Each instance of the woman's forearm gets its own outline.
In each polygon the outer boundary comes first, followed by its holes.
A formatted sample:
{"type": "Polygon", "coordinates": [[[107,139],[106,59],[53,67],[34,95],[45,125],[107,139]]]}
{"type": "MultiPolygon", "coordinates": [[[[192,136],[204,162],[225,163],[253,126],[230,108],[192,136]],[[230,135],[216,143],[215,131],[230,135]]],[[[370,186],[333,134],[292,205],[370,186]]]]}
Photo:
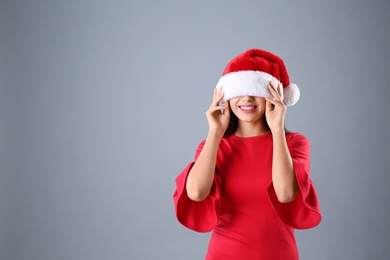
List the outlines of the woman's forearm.
{"type": "Polygon", "coordinates": [[[271,134],[273,134],[273,148],[272,171],[272,179],[274,188],[279,201],[285,203],[292,201],[295,197],[299,191],[292,160],[287,144],[284,129],[271,134]]]}
{"type": "Polygon", "coordinates": [[[210,191],[213,182],[215,171],[218,148],[221,140],[223,136],[223,134],[210,131],[208,134],[206,141],[203,148],[188,175],[186,183],[186,187],[187,193],[189,198],[195,201],[201,201],[205,199],[208,195],[210,191]]]}

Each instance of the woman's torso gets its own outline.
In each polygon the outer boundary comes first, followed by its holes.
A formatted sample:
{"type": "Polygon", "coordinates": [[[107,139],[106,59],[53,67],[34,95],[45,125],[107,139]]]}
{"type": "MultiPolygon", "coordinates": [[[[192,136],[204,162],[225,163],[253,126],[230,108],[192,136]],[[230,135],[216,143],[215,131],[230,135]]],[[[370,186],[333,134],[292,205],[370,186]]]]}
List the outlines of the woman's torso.
{"type": "Polygon", "coordinates": [[[218,224],[212,234],[206,259],[210,260],[261,259],[299,259],[293,229],[282,222],[275,211],[268,197],[267,189],[272,180],[272,134],[270,132],[261,136],[242,138],[232,135],[222,140],[219,149],[217,159],[217,174],[223,182],[220,188],[221,198],[221,205],[218,224]]]}

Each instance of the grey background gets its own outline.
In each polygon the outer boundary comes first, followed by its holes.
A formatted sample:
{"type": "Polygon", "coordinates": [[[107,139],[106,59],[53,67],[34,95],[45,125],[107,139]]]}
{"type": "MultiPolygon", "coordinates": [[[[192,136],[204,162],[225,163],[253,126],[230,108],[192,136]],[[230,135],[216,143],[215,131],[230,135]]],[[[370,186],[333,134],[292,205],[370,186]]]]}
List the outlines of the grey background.
{"type": "Polygon", "coordinates": [[[21,1],[0,1],[0,147],[0,259],[34,260],[73,259],[203,259],[210,235],[188,231],[176,221],[171,198],[175,187],[174,179],[193,157],[196,147],[207,133],[207,123],[204,114],[210,103],[213,89],[228,61],[236,55],[252,47],[263,48],[276,53],[284,59],[292,81],[301,88],[301,100],[287,111],[287,127],[308,136],[312,146],[312,178],[317,188],[322,207],[323,221],[317,228],[296,233],[301,259],[390,259],[389,176],[389,118],[388,111],[390,54],[389,50],[390,2],[385,0],[283,1],[21,1]]]}

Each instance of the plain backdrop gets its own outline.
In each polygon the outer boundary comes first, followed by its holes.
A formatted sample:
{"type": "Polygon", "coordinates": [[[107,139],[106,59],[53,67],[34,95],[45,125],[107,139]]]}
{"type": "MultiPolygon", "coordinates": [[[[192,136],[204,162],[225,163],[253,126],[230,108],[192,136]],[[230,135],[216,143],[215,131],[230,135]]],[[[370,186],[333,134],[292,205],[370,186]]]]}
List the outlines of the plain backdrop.
{"type": "Polygon", "coordinates": [[[295,232],[302,260],[390,259],[389,175],[390,163],[389,133],[390,17],[390,2],[386,0],[365,1],[361,0],[231,1],[156,1],[40,0],[32,1],[2,0],[0,7],[0,260],[171,259],[199,260],[204,258],[210,234],[195,233],[180,225],[174,214],[172,197],[175,187],[175,178],[193,158],[197,144],[206,137],[208,125],[204,114],[212,99],[213,90],[226,64],[235,56],[250,48],[262,48],[278,54],[285,62],[291,78],[301,89],[301,100],[287,111],[287,127],[308,137],[311,143],[311,175],[321,201],[323,221],[316,229],[295,232]]]}

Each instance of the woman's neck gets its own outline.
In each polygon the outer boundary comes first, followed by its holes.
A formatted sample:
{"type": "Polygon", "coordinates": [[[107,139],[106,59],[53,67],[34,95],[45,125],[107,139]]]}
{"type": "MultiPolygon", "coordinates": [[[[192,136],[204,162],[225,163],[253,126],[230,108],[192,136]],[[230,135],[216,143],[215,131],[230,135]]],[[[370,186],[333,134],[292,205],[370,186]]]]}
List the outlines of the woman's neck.
{"type": "Polygon", "coordinates": [[[237,129],[234,134],[239,137],[248,137],[259,136],[265,134],[271,130],[269,128],[263,120],[260,120],[256,122],[247,122],[241,121],[239,120],[237,129]]]}

